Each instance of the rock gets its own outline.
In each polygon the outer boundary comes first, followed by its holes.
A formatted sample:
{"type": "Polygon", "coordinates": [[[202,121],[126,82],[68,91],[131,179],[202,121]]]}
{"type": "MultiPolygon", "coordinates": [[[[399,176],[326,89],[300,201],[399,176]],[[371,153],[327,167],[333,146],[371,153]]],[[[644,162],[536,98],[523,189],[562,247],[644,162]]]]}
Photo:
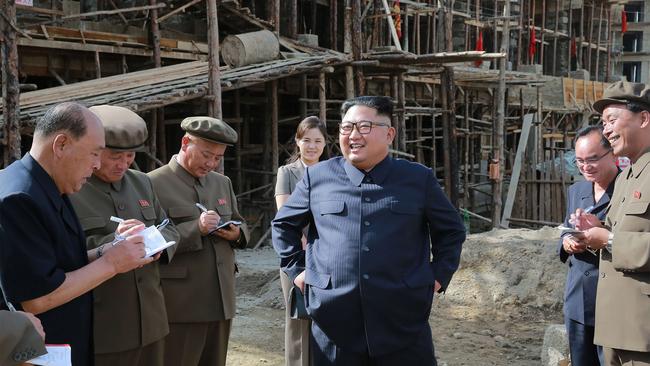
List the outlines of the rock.
{"type": "Polygon", "coordinates": [[[565,365],[569,358],[569,346],[565,326],[562,324],[554,324],[547,327],[545,332],[541,355],[541,365],[548,366],[552,366],[565,365]]]}
{"type": "Polygon", "coordinates": [[[463,338],[463,334],[458,332],[452,334],[453,338],[458,339],[463,338]]]}

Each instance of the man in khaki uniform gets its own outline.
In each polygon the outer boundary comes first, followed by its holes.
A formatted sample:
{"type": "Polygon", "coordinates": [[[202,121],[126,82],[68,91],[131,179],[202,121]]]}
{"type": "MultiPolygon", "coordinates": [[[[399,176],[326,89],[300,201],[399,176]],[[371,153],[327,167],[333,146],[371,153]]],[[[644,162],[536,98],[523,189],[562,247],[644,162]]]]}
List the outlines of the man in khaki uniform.
{"type": "MultiPolygon", "coordinates": [[[[103,252],[110,249],[115,236],[132,226],[142,224],[148,226],[160,224],[167,217],[153,191],[151,180],[144,173],[129,169],[135,157],[136,151],[142,151],[147,135],[146,123],[135,113],[123,107],[103,105],[88,108],[101,119],[105,131],[106,149],[101,152],[101,166],[77,194],[71,196],[73,206],[79,218],[86,237],[88,250],[98,248],[96,255],[101,256],[103,252]],[[120,224],[109,220],[112,215],[127,220],[120,224]]],[[[94,289],[94,349],[96,366],[154,366],[163,364],[164,338],[169,332],[164,299],[160,283],[159,265],[157,261],[150,264],[116,276],[94,289]]],[[[179,234],[171,223],[160,229],[166,241],[179,241],[179,234]]],[[[176,246],[172,246],[157,255],[164,264],[172,258],[176,246]]]]}
{"type": "Polygon", "coordinates": [[[0,351],[0,365],[9,366],[19,365],[38,356],[45,354],[46,350],[44,344],[44,332],[41,324],[38,318],[29,313],[18,312],[0,311],[0,351]]]}
{"type": "Polygon", "coordinates": [[[162,205],[180,233],[181,239],[173,262],[160,268],[170,326],[170,333],[166,340],[165,366],[225,365],[231,322],[235,314],[235,254],[233,248],[246,246],[248,233],[244,224],[241,228],[232,224],[222,229],[213,231],[218,224],[230,220],[243,220],[238,211],[236,198],[229,178],[213,171],[219,164],[228,145],[236,143],[238,134],[222,120],[207,117],[190,117],[182,121],[181,128],[187,132],[182,138],[180,151],[167,165],[148,173],[162,205]],[[202,212],[195,203],[200,203],[208,211],[202,212]]]}
{"type": "Polygon", "coordinates": [[[650,284],[650,88],[643,84],[618,82],[611,85],[604,91],[603,98],[594,103],[594,109],[602,114],[602,122],[604,126],[604,135],[610,142],[615,156],[627,156],[633,163],[618,176],[607,217],[604,226],[591,214],[586,214],[579,208],[574,215],[577,229],[586,230],[581,241],[595,249],[601,249],[600,266],[600,277],[597,290],[595,332],[594,343],[604,346],[605,365],[650,365],[650,284]]]}

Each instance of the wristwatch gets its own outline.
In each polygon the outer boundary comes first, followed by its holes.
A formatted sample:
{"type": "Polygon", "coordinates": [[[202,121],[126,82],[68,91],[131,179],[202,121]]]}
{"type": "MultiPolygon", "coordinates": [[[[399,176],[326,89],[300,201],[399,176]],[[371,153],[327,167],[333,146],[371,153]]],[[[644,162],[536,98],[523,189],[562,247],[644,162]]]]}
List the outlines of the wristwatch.
{"type": "Polygon", "coordinates": [[[605,247],[608,252],[612,253],[612,247],[614,235],[613,232],[610,232],[608,236],[608,238],[607,242],[606,247],[605,247]]]}
{"type": "Polygon", "coordinates": [[[103,253],[104,245],[101,245],[101,246],[97,248],[96,254],[96,258],[98,259],[102,257],[103,253]]]}

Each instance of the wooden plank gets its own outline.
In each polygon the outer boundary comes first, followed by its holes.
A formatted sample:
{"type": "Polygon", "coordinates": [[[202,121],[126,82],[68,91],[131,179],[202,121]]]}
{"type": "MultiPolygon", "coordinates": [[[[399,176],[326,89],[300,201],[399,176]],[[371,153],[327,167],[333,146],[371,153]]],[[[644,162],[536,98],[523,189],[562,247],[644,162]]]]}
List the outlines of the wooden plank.
{"type": "MultiPolygon", "coordinates": [[[[113,54],[118,54],[147,57],[150,58],[153,54],[152,50],[146,49],[139,49],[130,47],[114,46],[94,44],[81,44],[73,42],[69,42],[49,40],[34,39],[18,38],[18,45],[24,47],[31,47],[63,50],[87,52],[97,52],[113,54]]],[[[194,54],[185,52],[167,51],[163,50],[160,55],[164,58],[187,60],[203,60],[207,58],[205,55],[194,54]]]]}
{"type": "Polygon", "coordinates": [[[520,175],[523,162],[523,158],[529,138],[530,132],[535,114],[526,114],[523,119],[523,123],[522,130],[512,171],[506,200],[501,221],[501,226],[505,228],[509,228],[509,220],[511,216],[515,198],[519,184],[520,175]]]}
{"type": "Polygon", "coordinates": [[[390,31],[391,36],[394,44],[396,48],[400,51],[402,51],[402,49],[393,19],[391,15],[391,11],[388,5],[387,0],[381,0],[384,8],[385,14],[390,15],[386,17],[390,31]]]}
{"type": "Polygon", "coordinates": [[[20,5],[16,4],[16,9],[22,11],[35,13],[48,15],[59,16],[63,16],[65,12],[58,10],[52,9],[48,9],[37,7],[32,6],[20,5]]]}
{"type": "Polygon", "coordinates": [[[184,5],[171,11],[168,13],[158,18],[158,22],[160,23],[170,17],[182,11],[191,6],[203,1],[204,0],[192,0],[184,5]]]}

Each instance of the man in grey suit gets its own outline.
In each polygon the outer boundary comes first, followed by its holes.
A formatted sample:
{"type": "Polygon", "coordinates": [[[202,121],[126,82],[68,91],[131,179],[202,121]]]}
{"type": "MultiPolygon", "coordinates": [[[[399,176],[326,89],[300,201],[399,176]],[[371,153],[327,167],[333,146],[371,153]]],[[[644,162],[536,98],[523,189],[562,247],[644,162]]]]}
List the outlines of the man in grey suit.
{"type": "Polygon", "coordinates": [[[604,126],[604,135],[609,141],[616,156],[627,156],[632,163],[617,178],[608,214],[604,226],[593,214],[585,214],[580,208],[576,212],[576,228],[586,231],[579,238],[582,243],[600,251],[600,277],[598,284],[596,303],[595,343],[603,346],[605,365],[650,365],[650,267],[650,88],[643,84],[618,82],[607,87],[601,99],[594,103],[594,109],[602,114],[602,122],[604,126]]]}
{"type": "Polygon", "coordinates": [[[385,97],[358,97],[344,103],[341,110],[343,119],[339,126],[339,140],[343,156],[306,168],[303,178],[272,223],[273,244],[281,259],[281,267],[303,293],[307,311],[312,319],[312,364],[316,366],[335,365],[436,365],[430,327],[428,322],[434,291],[444,291],[458,266],[465,230],[457,211],[443,194],[431,169],[424,166],[388,156],[388,150],[395,135],[395,128],[390,125],[393,108],[392,99],[385,97]],[[306,251],[301,246],[302,229],[309,223],[306,251]]]}

